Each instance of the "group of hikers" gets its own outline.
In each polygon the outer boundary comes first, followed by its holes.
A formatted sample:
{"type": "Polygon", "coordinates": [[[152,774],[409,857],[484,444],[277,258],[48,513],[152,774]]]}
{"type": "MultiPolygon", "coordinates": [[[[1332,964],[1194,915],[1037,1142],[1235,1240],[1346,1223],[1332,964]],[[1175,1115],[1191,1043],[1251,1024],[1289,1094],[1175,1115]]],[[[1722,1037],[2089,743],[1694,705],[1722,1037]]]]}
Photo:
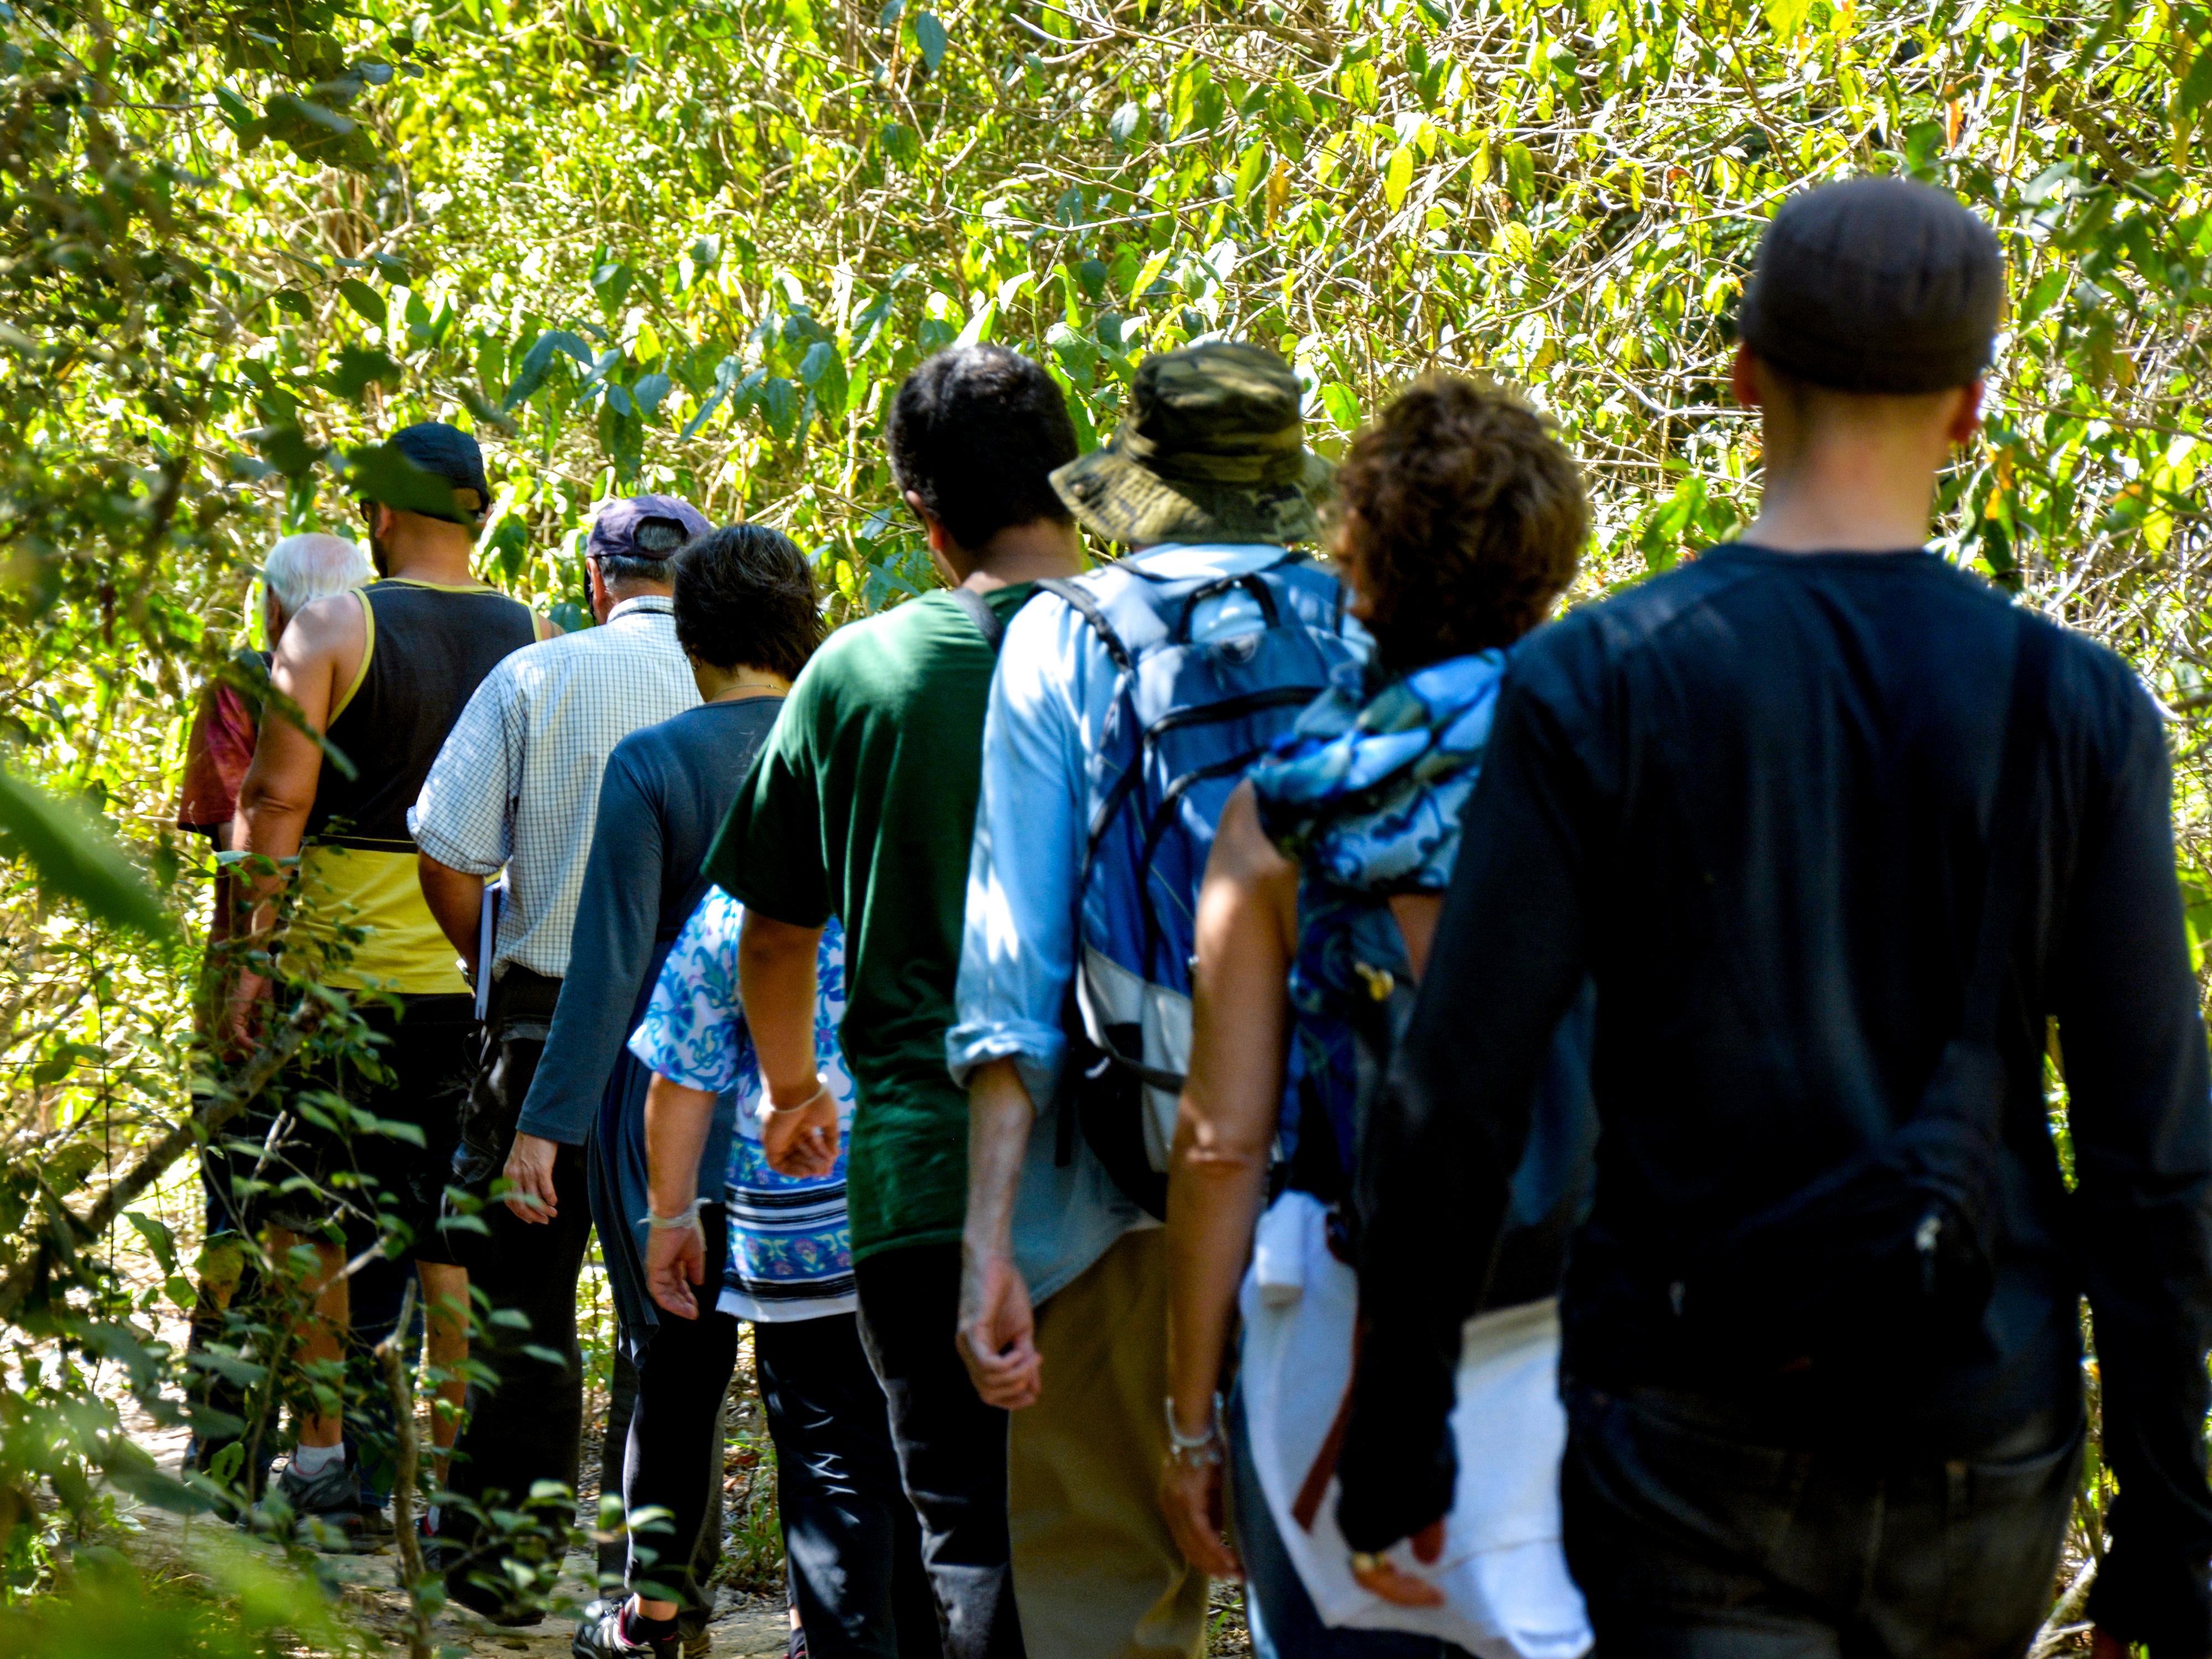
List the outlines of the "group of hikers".
{"type": "MultiPolygon", "coordinates": [[[[431,422],[389,441],[453,506],[362,501],[371,559],[336,537],[289,537],[267,559],[265,690],[242,671],[203,700],[181,817],[219,844],[217,1037],[240,1053],[270,1032],[270,972],[352,990],[371,1044],[297,1065],[208,1159],[211,1236],[259,1236],[307,1305],[283,1338],[328,1376],[416,1274],[441,1395],[425,1541],[453,1600],[502,1625],[544,1616],[502,1511],[579,1486],[586,1421],[575,1300],[595,1225],[620,1339],[601,1481],[633,1522],[603,1534],[603,1583],[574,1639],[581,1659],[705,1654],[740,1323],[775,1448],[795,1653],[988,1659],[1196,1656],[1215,1578],[1242,1577],[1253,1651],[1281,1657],[2020,1656],[2050,1610],[2085,1444],[2081,1297],[2094,1320],[2104,1461],[2120,1486],[2087,1605],[2100,1654],[2212,1655],[2212,1505],[2203,1443],[2212,1330],[2212,1099],[2172,845],[2161,711],[2124,663],[1927,550],[1939,474],[1975,432],[2005,285],[1992,231],[1946,192],[1869,177],[1795,195],[1768,226],[1741,304],[1734,393],[1759,416],[1764,500],[1736,540],[1553,621],[1591,529],[1582,477],[1554,426],[1507,390],[1436,374],[1399,393],[1329,465],[1305,447],[1298,379],[1262,345],[1210,341],[1143,360],[1112,440],[1081,453],[1061,389],[1012,349],[957,344],[920,364],[888,409],[890,468],[945,586],[824,635],[811,561],[783,535],[650,493],[601,505],[585,550],[595,626],[564,635],[472,574],[471,541],[493,495],[474,440],[431,422]]],[[[328,1388],[299,1409],[276,1494],[325,1538],[374,1530],[382,1495],[328,1388]]],[[[240,1428],[204,1401],[193,1462],[216,1469],[240,1428]]]]}

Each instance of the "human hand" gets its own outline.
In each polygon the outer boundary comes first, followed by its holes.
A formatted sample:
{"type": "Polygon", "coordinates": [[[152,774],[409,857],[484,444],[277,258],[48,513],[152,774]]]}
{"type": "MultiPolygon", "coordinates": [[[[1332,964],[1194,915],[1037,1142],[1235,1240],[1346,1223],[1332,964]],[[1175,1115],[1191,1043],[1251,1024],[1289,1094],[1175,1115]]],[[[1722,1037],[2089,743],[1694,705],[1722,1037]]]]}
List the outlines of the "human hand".
{"type": "Polygon", "coordinates": [[[1222,1468],[1218,1462],[1192,1461],[1171,1455],[1164,1465],[1158,1498],[1162,1512],[1176,1542],[1194,1570],[1213,1577],[1242,1578],[1241,1563],[1225,1540],[1222,1468]]]}
{"type": "MultiPolygon", "coordinates": [[[[1430,1583],[1403,1570],[1382,1554],[1369,1555],[1353,1552],[1353,1576],[1362,1587],[1387,1601],[1407,1607],[1433,1607],[1443,1605],[1443,1595],[1430,1583]]],[[[1432,1565],[1442,1554],[1444,1523],[1441,1517],[1413,1535],[1412,1545],[1414,1556],[1422,1565],[1432,1565]]]]}
{"type": "Polygon", "coordinates": [[[816,1090],[811,1097],[792,1107],[778,1108],[771,1099],[763,1101],[757,1111],[764,1158],[776,1172],[793,1178],[821,1178],[833,1172],[840,1143],[837,1105],[824,1079],[817,1078],[816,1090]]]}
{"type": "Polygon", "coordinates": [[[981,1252],[965,1248],[956,1345],[980,1397],[988,1405],[1013,1411],[1035,1404],[1041,1393],[1041,1357],[1036,1348],[1034,1316],[1025,1283],[1012,1261],[1003,1254],[981,1252]]]}
{"type": "Polygon", "coordinates": [[[530,1224],[545,1224],[558,1216],[553,1167],[561,1146],[556,1142],[520,1132],[516,1133],[502,1171],[502,1179],[511,1188],[503,1196],[507,1207],[519,1219],[530,1224]]]}
{"type": "Polygon", "coordinates": [[[221,1023],[221,1039],[233,1058],[248,1054],[258,1046],[261,1007],[270,996],[270,982],[266,976],[241,969],[231,984],[221,1023]]]}
{"type": "Polygon", "coordinates": [[[646,1272],[649,1293],[656,1304],[665,1311],[688,1320],[698,1318],[699,1308],[690,1286],[704,1283],[706,1268],[703,1233],[694,1214],[691,1224],[652,1228],[648,1235],[646,1255],[646,1272]]]}

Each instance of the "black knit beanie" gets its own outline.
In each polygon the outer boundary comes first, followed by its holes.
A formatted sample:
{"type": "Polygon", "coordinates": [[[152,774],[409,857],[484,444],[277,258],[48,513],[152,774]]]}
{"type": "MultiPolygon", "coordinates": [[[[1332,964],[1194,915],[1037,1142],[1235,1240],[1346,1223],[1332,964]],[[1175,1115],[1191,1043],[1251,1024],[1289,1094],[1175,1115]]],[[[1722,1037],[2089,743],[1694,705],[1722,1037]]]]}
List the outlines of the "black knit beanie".
{"type": "Polygon", "coordinates": [[[1948,192],[1901,178],[1863,177],[1816,187],[1786,201],[1768,226],[1739,308],[1739,334],[1753,353],[1778,368],[1814,385],[1846,392],[1906,394],[1937,392],[1966,384],[1989,366],[2003,292],[2003,264],[1990,227],[1948,192]]]}

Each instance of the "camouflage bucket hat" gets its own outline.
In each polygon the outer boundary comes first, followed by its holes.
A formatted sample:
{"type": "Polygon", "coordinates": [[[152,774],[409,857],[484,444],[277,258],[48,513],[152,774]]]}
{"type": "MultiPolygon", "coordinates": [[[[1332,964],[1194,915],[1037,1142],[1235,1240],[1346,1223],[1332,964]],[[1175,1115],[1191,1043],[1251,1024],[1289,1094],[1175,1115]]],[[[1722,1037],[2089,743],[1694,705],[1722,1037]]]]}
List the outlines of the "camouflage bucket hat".
{"type": "Polygon", "coordinates": [[[1087,529],[1115,543],[1134,547],[1161,542],[1296,543],[1316,540],[1321,528],[1314,503],[1326,495],[1331,465],[1302,444],[1301,390],[1291,368],[1273,351],[1250,343],[1210,343],[1145,359],[1130,391],[1128,416],[1107,444],[1053,471],[1050,481],[1062,501],[1087,529]]]}

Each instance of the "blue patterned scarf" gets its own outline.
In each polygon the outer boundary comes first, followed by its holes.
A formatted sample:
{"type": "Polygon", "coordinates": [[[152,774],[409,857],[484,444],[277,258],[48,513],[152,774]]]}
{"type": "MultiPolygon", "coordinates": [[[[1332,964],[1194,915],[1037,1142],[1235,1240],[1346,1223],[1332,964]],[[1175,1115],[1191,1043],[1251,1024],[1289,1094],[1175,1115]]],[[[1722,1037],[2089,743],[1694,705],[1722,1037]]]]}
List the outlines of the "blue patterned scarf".
{"type": "Polygon", "coordinates": [[[1437,663],[1372,688],[1358,669],[1346,669],[1302,715],[1291,732],[1250,773],[1264,833],[1300,866],[1299,935],[1289,983],[1293,1026],[1282,1121],[1284,1156],[1291,1164],[1293,1182],[1318,1191],[1328,1182],[1300,1178],[1315,1166],[1295,1154],[1300,1133],[1316,1133],[1317,1109],[1333,1129],[1339,1172],[1351,1171],[1358,1070],[1350,1012],[1409,973],[1401,935],[1387,906],[1391,895],[1443,892],[1460,848],[1460,814],[1480,773],[1507,659],[1495,649],[1437,663]]]}
{"type": "Polygon", "coordinates": [[[1495,649],[1428,665],[1370,692],[1358,669],[1340,670],[1331,687],[1302,714],[1291,732],[1251,772],[1264,830],[1282,852],[1299,861],[1308,876],[1334,886],[1375,896],[1444,890],[1458,848],[1459,815],[1486,750],[1506,658],[1495,649]]]}

